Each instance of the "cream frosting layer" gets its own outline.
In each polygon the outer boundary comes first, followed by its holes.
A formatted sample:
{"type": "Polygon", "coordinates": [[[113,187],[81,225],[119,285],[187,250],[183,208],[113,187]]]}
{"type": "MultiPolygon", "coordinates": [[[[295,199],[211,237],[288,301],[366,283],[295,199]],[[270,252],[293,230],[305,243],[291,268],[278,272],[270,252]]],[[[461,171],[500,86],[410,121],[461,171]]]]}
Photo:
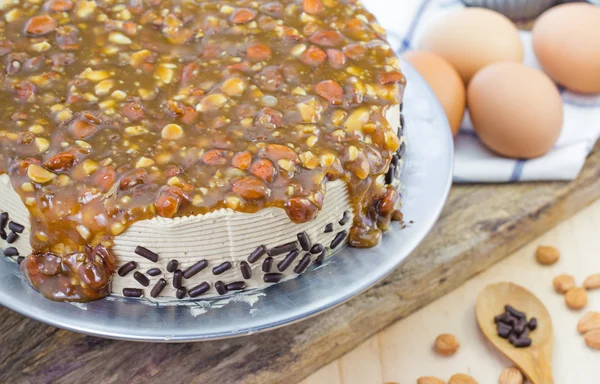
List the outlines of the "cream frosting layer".
{"type": "MultiPolygon", "coordinates": [[[[117,268],[133,260],[138,268],[123,277],[115,273],[111,285],[111,295],[122,295],[123,288],[134,288],[143,289],[145,298],[152,300],[166,300],[175,298],[176,289],[172,285],[173,273],[166,272],[167,262],[177,260],[182,271],[199,261],[204,259],[208,261],[208,267],[188,280],[183,279],[183,284],[188,290],[204,282],[210,283],[210,290],[200,298],[218,295],[213,284],[219,280],[226,284],[238,281],[244,281],[246,289],[260,289],[270,285],[263,280],[262,262],[266,255],[251,266],[253,276],[246,281],[241,274],[240,263],[247,260],[249,254],[261,244],[269,248],[297,240],[297,233],[306,232],[313,244],[320,243],[327,247],[327,258],[333,254],[329,247],[336,234],[343,230],[348,232],[354,218],[345,181],[328,182],[323,207],[316,219],[308,223],[298,224],[291,222],[284,211],[278,208],[268,208],[252,214],[241,213],[228,209],[222,209],[208,214],[170,219],[159,217],[134,223],[122,234],[115,237],[113,250],[117,268]],[[160,255],[156,264],[134,253],[137,246],[145,247],[160,255]],[[150,293],[154,285],[162,278],[168,283],[157,299],[151,298],[150,293]],[[232,268],[219,275],[214,275],[211,270],[216,266],[228,261],[232,263],[232,268]],[[151,281],[146,288],[133,278],[135,271],[142,273],[151,281]],[[152,277],[145,273],[152,268],[159,268],[162,274],[152,277]],[[339,222],[346,211],[350,213],[350,219],[342,226],[339,222]],[[325,225],[333,223],[334,232],[324,233],[325,225]]],[[[0,175],[0,213],[4,210],[9,212],[11,219],[25,226],[25,231],[15,243],[10,245],[0,238],[0,248],[15,246],[23,257],[31,253],[29,212],[11,185],[8,175],[0,175]]],[[[386,117],[393,126],[400,127],[400,105],[388,109],[386,117]]],[[[284,272],[284,280],[297,276],[293,270],[306,252],[302,252],[284,272]]],[[[278,273],[277,265],[288,253],[275,256],[271,272],[278,273]]],[[[340,250],[347,241],[343,241],[334,251],[340,250]]],[[[312,264],[318,255],[311,255],[312,264]]]]}

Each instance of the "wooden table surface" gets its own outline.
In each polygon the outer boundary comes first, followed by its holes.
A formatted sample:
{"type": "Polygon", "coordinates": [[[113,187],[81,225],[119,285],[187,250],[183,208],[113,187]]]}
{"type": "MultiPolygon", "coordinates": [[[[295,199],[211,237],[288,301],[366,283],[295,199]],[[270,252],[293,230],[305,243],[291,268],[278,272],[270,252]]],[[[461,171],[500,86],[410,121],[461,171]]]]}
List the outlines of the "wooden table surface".
{"type": "Polygon", "coordinates": [[[536,294],[547,307],[552,317],[555,331],[555,341],[553,363],[556,384],[600,384],[600,351],[590,350],[576,330],[576,325],[582,314],[590,310],[600,311],[600,290],[589,292],[589,303],[583,311],[568,311],[561,295],[555,293],[552,287],[552,277],[562,273],[572,274],[579,285],[589,273],[600,273],[600,200],[517,251],[511,256],[471,279],[454,291],[373,336],[349,353],[329,364],[304,380],[300,384],[363,384],[392,382],[402,384],[416,383],[417,377],[431,375],[446,380],[453,374],[461,372],[471,374],[481,384],[498,383],[498,377],[502,369],[511,365],[509,361],[495,351],[483,337],[476,324],[474,307],[477,295],[488,284],[501,281],[511,281],[524,286],[536,294]],[[461,346],[457,354],[449,358],[439,356],[431,349],[434,340],[439,333],[452,333],[460,339],[461,346]],[[559,262],[549,267],[540,266],[533,257],[536,246],[542,244],[553,245],[560,249],[562,255],[559,262]]]}

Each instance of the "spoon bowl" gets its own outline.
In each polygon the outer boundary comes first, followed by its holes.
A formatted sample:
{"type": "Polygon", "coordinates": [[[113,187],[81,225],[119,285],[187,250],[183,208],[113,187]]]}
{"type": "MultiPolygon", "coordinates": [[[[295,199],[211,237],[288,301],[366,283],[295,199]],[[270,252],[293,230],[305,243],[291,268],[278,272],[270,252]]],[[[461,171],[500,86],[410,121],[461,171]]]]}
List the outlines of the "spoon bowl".
{"type": "Polygon", "coordinates": [[[476,309],[477,320],[480,328],[488,340],[517,366],[529,380],[532,384],[553,384],[551,361],[552,361],[553,328],[550,316],[545,306],[533,293],[518,285],[511,283],[497,283],[488,286],[481,292],[477,300],[476,309]],[[531,346],[526,348],[517,348],[510,344],[509,341],[498,336],[494,317],[504,312],[505,305],[510,305],[516,309],[525,313],[529,319],[535,316],[538,324],[536,329],[530,332],[528,336],[532,341],[531,346]]]}

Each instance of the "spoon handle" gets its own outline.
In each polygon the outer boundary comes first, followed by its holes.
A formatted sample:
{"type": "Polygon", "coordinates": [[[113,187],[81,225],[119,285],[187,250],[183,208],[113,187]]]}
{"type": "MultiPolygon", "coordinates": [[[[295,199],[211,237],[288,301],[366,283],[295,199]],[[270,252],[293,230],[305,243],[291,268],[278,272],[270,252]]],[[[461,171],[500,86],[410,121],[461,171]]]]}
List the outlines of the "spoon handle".
{"type": "Polygon", "coordinates": [[[553,373],[552,375],[551,355],[552,357],[551,349],[551,345],[544,345],[541,349],[537,350],[532,350],[531,356],[533,361],[532,367],[533,369],[528,376],[529,380],[534,384],[554,384],[553,373]]]}

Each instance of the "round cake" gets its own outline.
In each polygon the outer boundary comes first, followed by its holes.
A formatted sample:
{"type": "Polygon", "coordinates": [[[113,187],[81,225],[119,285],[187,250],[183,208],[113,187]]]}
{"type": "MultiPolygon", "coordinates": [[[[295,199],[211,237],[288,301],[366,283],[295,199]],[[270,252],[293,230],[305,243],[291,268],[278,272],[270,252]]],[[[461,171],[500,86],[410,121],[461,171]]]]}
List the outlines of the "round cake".
{"type": "Polygon", "coordinates": [[[346,244],[355,247],[375,247],[392,220],[401,220],[398,178],[404,149],[400,108],[405,80],[383,30],[357,0],[256,1],[240,0],[108,0],[104,1],[50,0],[43,2],[1,2],[3,19],[0,23],[1,88],[0,167],[0,249],[19,263],[24,277],[41,293],[52,300],[87,301],[113,294],[154,300],[193,299],[263,288],[317,267],[346,244]]]}

